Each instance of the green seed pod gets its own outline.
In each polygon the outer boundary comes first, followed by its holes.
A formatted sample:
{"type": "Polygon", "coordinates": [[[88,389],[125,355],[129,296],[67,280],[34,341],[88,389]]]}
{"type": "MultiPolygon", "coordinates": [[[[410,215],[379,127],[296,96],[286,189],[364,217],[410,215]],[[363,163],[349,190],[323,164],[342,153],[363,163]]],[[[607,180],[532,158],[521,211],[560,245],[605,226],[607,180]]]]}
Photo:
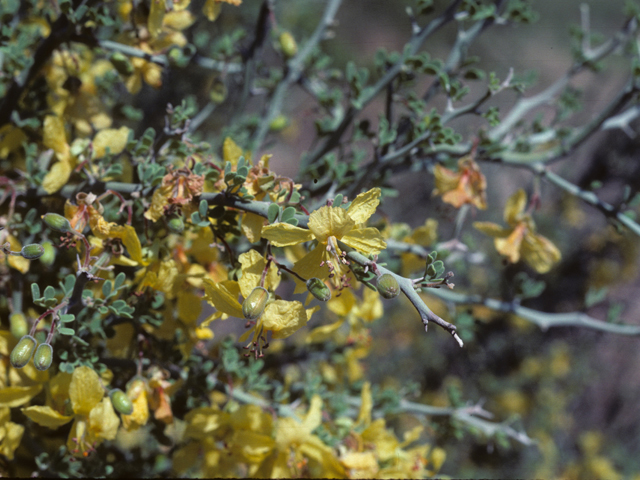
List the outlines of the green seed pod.
{"type": "Polygon", "coordinates": [[[120,413],[126,415],[130,415],[133,411],[133,404],[130,398],[126,394],[126,393],[119,389],[115,389],[110,392],[111,401],[115,410],[120,413]]]}
{"type": "Polygon", "coordinates": [[[40,257],[40,262],[48,266],[50,266],[55,260],[56,251],[51,242],[47,241],[42,244],[44,249],[44,253],[42,257],[40,257]]]}
{"type": "Polygon", "coordinates": [[[400,288],[398,282],[394,276],[390,274],[382,274],[377,280],[377,287],[378,291],[383,298],[388,299],[392,299],[398,296],[400,292],[400,288]]]}
{"type": "Polygon", "coordinates": [[[134,73],[134,68],[132,64],[127,56],[119,52],[113,52],[109,58],[110,61],[114,67],[120,74],[124,76],[128,76],[134,73]]]}
{"type": "Polygon", "coordinates": [[[313,277],[309,279],[306,283],[307,288],[312,295],[319,300],[324,302],[328,301],[331,297],[331,292],[330,290],[321,279],[313,277]]]}
{"type": "Polygon", "coordinates": [[[294,38],[290,32],[285,31],[280,35],[279,39],[280,47],[282,51],[287,58],[293,57],[297,52],[297,46],[296,42],[294,38]]]}
{"type": "Polygon", "coordinates": [[[47,343],[43,343],[38,346],[34,355],[34,365],[36,369],[42,371],[47,370],[51,366],[53,358],[53,350],[51,345],[47,343]]]}
{"type": "Polygon", "coordinates": [[[28,324],[25,315],[21,312],[16,312],[11,314],[9,319],[10,325],[10,331],[14,338],[20,339],[28,333],[28,324]]]}
{"type": "Polygon", "coordinates": [[[255,287],[243,303],[242,308],[244,317],[248,320],[256,320],[260,317],[264,310],[268,299],[269,299],[269,293],[264,287],[255,287]]]}
{"type": "Polygon", "coordinates": [[[72,231],[71,225],[68,219],[58,214],[52,213],[47,213],[41,217],[45,224],[50,228],[61,233],[66,233],[72,231]]]}
{"type": "Polygon", "coordinates": [[[23,368],[28,363],[32,356],[37,344],[35,338],[30,335],[24,335],[14,348],[10,355],[10,362],[14,368],[23,368]]]}
{"type": "Polygon", "coordinates": [[[45,250],[43,246],[39,244],[30,244],[22,247],[21,251],[21,255],[26,259],[30,260],[34,260],[40,258],[44,254],[45,250]]]}
{"type": "Polygon", "coordinates": [[[181,234],[184,230],[184,223],[181,217],[172,217],[168,222],[168,227],[170,231],[177,234],[181,234]]]}

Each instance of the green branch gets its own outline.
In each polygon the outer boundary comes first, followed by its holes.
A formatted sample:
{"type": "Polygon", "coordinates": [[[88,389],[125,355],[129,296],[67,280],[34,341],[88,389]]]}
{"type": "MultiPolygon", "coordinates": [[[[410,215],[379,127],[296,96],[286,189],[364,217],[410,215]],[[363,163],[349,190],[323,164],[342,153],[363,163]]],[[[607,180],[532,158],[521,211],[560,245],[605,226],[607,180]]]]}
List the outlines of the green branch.
{"type": "Polygon", "coordinates": [[[258,152],[269,130],[271,122],[280,114],[284,100],[288,93],[290,86],[300,80],[304,67],[305,62],[322,39],[326,30],[334,21],[335,16],[342,0],[330,0],[327,5],[323,16],[311,37],[304,46],[287,64],[287,75],[278,84],[271,99],[267,112],[263,116],[259,126],[251,142],[250,147],[252,151],[258,152]]]}

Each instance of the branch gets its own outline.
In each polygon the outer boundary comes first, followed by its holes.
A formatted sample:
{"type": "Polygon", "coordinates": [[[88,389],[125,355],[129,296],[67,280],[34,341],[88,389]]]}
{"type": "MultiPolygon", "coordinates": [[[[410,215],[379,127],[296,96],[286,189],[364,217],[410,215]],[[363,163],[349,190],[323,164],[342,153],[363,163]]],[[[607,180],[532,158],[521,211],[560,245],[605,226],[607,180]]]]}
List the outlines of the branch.
{"type": "Polygon", "coordinates": [[[529,111],[553,100],[558,93],[562,91],[573,77],[589,65],[598,61],[610,54],[624,42],[633,35],[637,28],[637,23],[635,19],[630,19],[624,26],[615,36],[594,50],[589,49],[583,52],[584,58],[572,66],[565,75],[560,78],[546,89],[536,95],[518,100],[504,120],[496,127],[488,132],[487,137],[492,140],[496,141],[504,137],[529,111]]]}
{"type": "MultiPolygon", "coordinates": [[[[110,51],[119,52],[131,57],[140,58],[167,68],[170,64],[165,54],[151,54],[133,46],[128,45],[109,40],[99,40],[98,45],[104,49],[110,51]]],[[[242,65],[234,63],[227,63],[215,60],[195,54],[191,61],[197,65],[208,70],[230,73],[238,73],[242,71],[242,65]]]]}
{"type": "Polygon", "coordinates": [[[250,150],[258,152],[269,130],[270,124],[275,117],[280,114],[284,100],[290,86],[300,80],[304,67],[305,62],[319,43],[324,35],[325,30],[334,22],[334,19],[342,0],[329,0],[322,18],[311,37],[300,51],[288,62],[287,66],[288,72],[285,78],[279,82],[271,99],[267,113],[263,116],[262,120],[251,142],[250,146],[250,150]]]}
{"type": "MultiPolygon", "coordinates": [[[[463,342],[457,334],[455,325],[449,323],[444,320],[431,311],[415,290],[415,286],[411,279],[400,276],[376,263],[376,267],[380,274],[391,274],[397,281],[401,290],[417,310],[425,327],[426,333],[430,321],[438,325],[450,333],[458,343],[460,347],[463,347],[463,342]]],[[[347,258],[352,261],[366,267],[372,265],[372,261],[360,253],[355,251],[347,252],[347,258]]]]}
{"type": "Polygon", "coordinates": [[[579,327],[592,329],[605,332],[631,336],[640,336],[640,325],[616,324],[601,321],[581,312],[557,313],[546,313],[522,306],[515,302],[506,302],[495,299],[485,298],[479,295],[469,295],[457,293],[446,289],[433,289],[428,293],[443,300],[457,304],[472,305],[482,305],[494,310],[514,314],[539,326],[543,331],[555,327],[579,327]]]}
{"type": "Polygon", "coordinates": [[[445,11],[438,17],[433,20],[414,35],[408,44],[408,48],[404,50],[406,54],[387,71],[371,88],[359,101],[360,107],[350,105],[340,124],[328,138],[313,152],[307,155],[303,162],[303,168],[307,168],[312,165],[324,155],[338,145],[343,134],[359,112],[367,106],[387,85],[393,81],[402,70],[407,55],[410,56],[416,54],[428,37],[454,18],[455,11],[462,0],[454,0],[445,11]]]}

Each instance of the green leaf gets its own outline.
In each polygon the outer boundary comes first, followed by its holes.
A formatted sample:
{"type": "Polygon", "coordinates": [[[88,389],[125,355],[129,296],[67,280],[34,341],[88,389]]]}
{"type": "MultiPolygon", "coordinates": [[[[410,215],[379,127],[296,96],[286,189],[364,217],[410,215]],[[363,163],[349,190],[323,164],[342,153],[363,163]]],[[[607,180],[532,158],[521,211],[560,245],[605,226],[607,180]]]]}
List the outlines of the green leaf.
{"type": "Polygon", "coordinates": [[[66,335],[71,336],[75,334],[75,330],[71,328],[63,327],[59,327],[58,330],[59,333],[63,335],[66,335]]]}
{"type": "Polygon", "coordinates": [[[31,289],[32,297],[34,301],[41,298],[40,288],[39,287],[37,283],[32,283],[31,285],[31,289]]]}
{"type": "Polygon", "coordinates": [[[209,206],[207,201],[203,199],[203,200],[200,201],[198,211],[201,217],[206,219],[207,217],[208,210],[209,206]]]}
{"type": "Polygon", "coordinates": [[[54,299],[55,295],[55,289],[51,286],[47,286],[45,289],[44,293],[44,297],[45,301],[52,299],[54,299]]]}
{"type": "Polygon", "coordinates": [[[294,207],[289,206],[284,209],[282,213],[281,220],[281,221],[286,222],[291,219],[295,217],[295,215],[296,211],[294,207]]]}
{"type": "Polygon", "coordinates": [[[72,314],[63,314],[58,316],[61,323],[67,323],[72,322],[75,320],[75,316],[72,314]]]}
{"type": "Polygon", "coordinates": [[[268,220],[270,224],[275,223],[277,219],[280,214],[280,206],[274,203],[271,203],[268,208],[268,220]]]}
{"type": "Polygon", "coordinates": [[[112,292],[112,282],[108,280],[103,283],[102,290],[103,295],[105,299],[109,298],[112,292]]]}
{"type": "Polygon", "coordinates": [[[123,285],[126,279],[126,276],[124,272],[120,272],[116,277],[114,281],[114,289],[117,290],[123,285]]]}

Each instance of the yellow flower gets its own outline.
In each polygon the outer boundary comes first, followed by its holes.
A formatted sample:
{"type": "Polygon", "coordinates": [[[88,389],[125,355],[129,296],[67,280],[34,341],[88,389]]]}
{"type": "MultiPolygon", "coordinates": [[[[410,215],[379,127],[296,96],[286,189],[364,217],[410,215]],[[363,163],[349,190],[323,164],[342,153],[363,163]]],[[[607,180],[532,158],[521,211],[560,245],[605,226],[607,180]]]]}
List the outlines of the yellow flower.
{"type": "MultiPolygon", "coordinates": [[[[33,406],[22,409],[23,414],[40,425],[55,429],[74,419],[67,442],[67,448],[73,453],[85,456],[104,440],[115,440],[120,421],[114,410],[109,397],[105,395],[105,391],[100,378],[94,370],[86,366],[82,366],[75,369],[71,377],[68,389],[62,388],[62,393],[68,394],[73,415],[64,415],[50,406],[33,406]]],[[[54,392],[52,386],[52,397],[54,392]]]]}
{"type": "Polygon", "coordinates": [[[357,196],[347,209],[331,206],[322,207],[311,213],[308,223],[308,230],[284,222],[262,227],[262,237],[268,239],[275,246],[282,247],[291,246],[316,239],[319,245],[297,262],[292,270],[306,278],[316,277],[324,280],[335,275],[339,283],[341,276],[346,273],[345,261],[338,245],[339,241],[365,254],[377,254],[386,248],[386,243],[377,228],[366,228],[358,226],[368,220],[375,211],[379,203],[380,189],[375,188],[357,196]]]}
{"type": "Polygon", "coordinates": [[[219,15],[222,7],[222,3],[227,3],[235,6],[239,6],[242,2],[242,0],[206,0],[205,4],[202,10],[204,15],[211,21],[215,21],[219,15]]]}
{"type": "Polygon", "coordinates": [[[10,461],[14,459],[14,453],[20,444],[21,439],[25,429],[23,426],[10,421],[10,407],[0,407],[0,454],[5,456],[10,461]]]}
{"type": "MultiPolygon", "coordinates": [[[[64,186],[68,181],[77,162],[76,157],[71,153],[82,145],[83,140],[79,139],[75,140],[71,146],[67,143],[64,123],[61,117],[47,116],[44,122],[43,145],[53,150],[58,160],[44,177],[42,184],[47,193],[54,193],[64,186]]],[[[105,129],[96,134],[92,142],[93,150],[92,159],[97,159],[105,156],[108,148],[111,154],[120,154],[126,146],[129,132],[129,127],[122,127],[118,129],[105,129]]]]}
{"type": "Polygon", "coordinates": [[[510,227],[504,228],[494,223],[488,222],[475,222],[474,227],[484,233],[493,237],[496,250],[507,258],[511,263],[515,263],[522,259],[539,273],[547,273],[551,267],[561,259],[561,253],[553,243],[543,236],[535,233],[535,225],[529,213],[524,212],[527,200],[524,190],[520,189],[508,199],[504,212],[504,220],[510,227]]]}
{"type": "MultiPolygon", "coordinates": [[[[204,278],[205,299],[220,312],[234,317],[243,318],[242,304],[237,300],[240,293],[245,300],[256,287],[260,285],[262,274],[266,266],[266,260],[254,249],[239,256],[239,260],[242,266],[242,278],[237,282],[228,280],[220,282],[215,282],[208,278],[204,278]]],[[[307,323],[315,309],[305,310],[301,302],[280,300],[279,299],[267,304],[262,314],[251,327],[248,331],[243,334],[239,341],[244,341],[250,334],[254,333],[253,342],[264,333],[271,330],[273,338],[285,338],[289,336],[307,323]]],[[[276,289],[280,281],[275,265],[271,263],[265,277],[264,287],[268,290],[272,291],[276,289]]]]}
{"type": "Polygon", "coordinates": [[[475,206],[480,209],[486,209],[486,179],[471,156],[462,157],[458,162],[458,172],[454,172],[439,164],[436,165],[434,169],[436,188],[433,193],[435,195],[442,195],[442,200],[458,208],[467,203],[475,206]]]}

